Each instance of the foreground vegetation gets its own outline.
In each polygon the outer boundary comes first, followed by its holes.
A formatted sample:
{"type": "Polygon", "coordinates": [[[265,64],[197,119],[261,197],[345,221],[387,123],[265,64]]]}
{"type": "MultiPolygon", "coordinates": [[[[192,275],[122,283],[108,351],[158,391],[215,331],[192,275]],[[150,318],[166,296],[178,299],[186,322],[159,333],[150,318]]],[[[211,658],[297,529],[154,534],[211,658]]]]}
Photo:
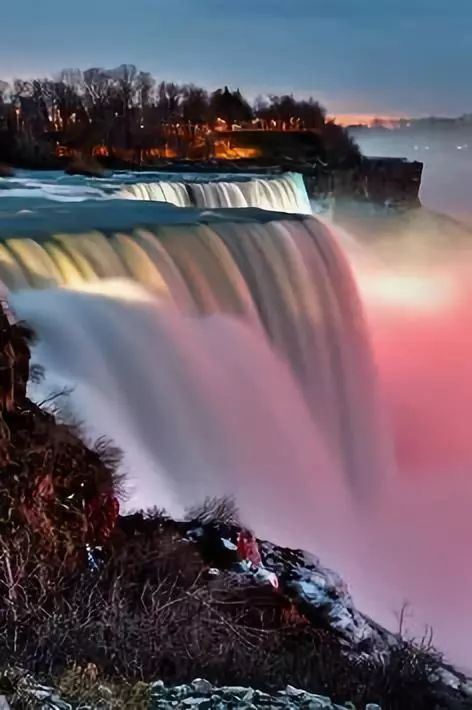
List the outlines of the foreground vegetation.
{"type": "MultiPolygon", "coordinates": [[[[1,414],[0,567],[0,673],[3,692],[15,708],[35,707],[25,694],[29,676],[57,688],[64,698],[89,707],[149,707],[150,683],[161,680],[168,684],[188,683],[198,676],[216,685],[243,685],[273,692],[288,684],[361,708],[373,701],[386,710],[426,710],[470,707],[466,679],[456,674],[458,689],[444,682],[445,667],[430,643],[418,644],[393,636],[364,619],[372,632],[369,645],[358,641],[331,622],[329,604],[350,602],[343,589],[330,588],[326,603],[309,605],[296,591],[293,559],[303,559],[302,553],[270,547],[277,557],[278,588],[254,574],[240,549],[241,528],[234,506],[211,501],[190,513],[187,521],[175,522],[159,511],[120,518],[117,508],[120,480],[116,473],[119,460],[117,451],[101,442],[93,448],[82,443],[75,428],[58,423],[52,415],[26,398],[26,383],[30,374],[28,340],[32,334],[23,326],[11,326],[0,311],[0,410],[1,414]]],[[[261,566],[272,564],[261,543],[261,566]]]]}
{"type": "Polygon", "coordinates": [[[179,526],[155,516],[146,520],[142,530],[125,539],[123,529],[117,530],[116,547],[103,562],[77,570],[74,574],[53,572],[43,560],[37,560],[26,537],[15,545],[4,543],[0,567],[0,669],[15,664],[56,687],[70,699],[90,698],[107,681],[118,696],[144,691],[144,684],[160,679],[169,684],[187,683],[200,676],[217,685],[245,685],[272,692],[289,684],[363,708],[367,702],[377,702],[386,710],[414,710],[455,707],[440,680],[441,659],[430,647],[399,640],[387,653],[363,653],[346,645],[334,630],[312,622],[301,614],[295,601],[266,586],[260,586],[229,568],[214,576],[207,571],[206,552],[198,544],[186,541],[179,526]]]}

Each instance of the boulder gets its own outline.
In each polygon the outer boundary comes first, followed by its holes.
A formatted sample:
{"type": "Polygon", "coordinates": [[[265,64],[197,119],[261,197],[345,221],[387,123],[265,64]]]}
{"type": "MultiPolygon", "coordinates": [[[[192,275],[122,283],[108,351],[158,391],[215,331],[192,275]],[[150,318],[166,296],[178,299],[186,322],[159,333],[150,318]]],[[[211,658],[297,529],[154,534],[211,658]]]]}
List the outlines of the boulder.
{"type": "Polygon", "coordinates": [[[10,166],[8,164],[0,163],[0,178],[9,178],[14,177],[15,173],[14,169],[10,166]]]}
{"type": "Polygon", "coordinates": [[[78,175],[88,177],[102,178],[106,177],[108,173],[99,161],[92,157],[82,157],[74,159],[65,169],[65,173],[69,175],[78,175]]]}

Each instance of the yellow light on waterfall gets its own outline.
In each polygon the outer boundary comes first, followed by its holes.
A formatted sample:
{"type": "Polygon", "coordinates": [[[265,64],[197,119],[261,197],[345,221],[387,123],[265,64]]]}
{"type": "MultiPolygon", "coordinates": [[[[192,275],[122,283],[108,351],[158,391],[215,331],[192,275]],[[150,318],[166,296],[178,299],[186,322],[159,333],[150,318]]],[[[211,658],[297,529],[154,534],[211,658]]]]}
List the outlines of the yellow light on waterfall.
{"type": "Polygon", "coordinates": [[[141,285],[123,278],[114,278],[116,279],[99,280],[85,283],[68,285],[66,286],[67,290],[77,291],[94,295],[100,295],[120,301],[140,303],[155,303],[155,295],[145,289],[141,285]]]}

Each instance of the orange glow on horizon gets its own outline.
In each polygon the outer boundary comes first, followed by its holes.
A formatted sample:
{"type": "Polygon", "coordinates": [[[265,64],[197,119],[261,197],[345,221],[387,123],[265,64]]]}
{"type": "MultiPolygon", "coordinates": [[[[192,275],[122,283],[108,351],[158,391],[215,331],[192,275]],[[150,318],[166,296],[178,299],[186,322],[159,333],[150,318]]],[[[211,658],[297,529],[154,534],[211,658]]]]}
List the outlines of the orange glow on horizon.
{"type": "Polygon", "coordinates": [[[387,124],[400,120],[401,116],[384,116],[377,114],[357,113],[359,114],[351,113],[347,113],[345,114],[337,114],[330,117],[335,120],[338,124],[343,126],[358,125],[371,126],[375,120],[379,120],[387,124]]]}

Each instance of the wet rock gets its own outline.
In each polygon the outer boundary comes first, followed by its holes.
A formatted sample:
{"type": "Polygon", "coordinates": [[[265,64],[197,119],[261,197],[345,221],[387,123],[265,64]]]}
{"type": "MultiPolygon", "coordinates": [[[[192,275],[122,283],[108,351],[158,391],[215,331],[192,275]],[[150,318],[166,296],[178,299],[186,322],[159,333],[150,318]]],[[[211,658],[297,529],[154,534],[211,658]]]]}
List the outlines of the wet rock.
{"type": "Polygon", "coordinates": [[[77,175],[89,177],[103,178],[107,176],[107,172],[103,166],[96,159],[89,157],[82,157],[74,160],[69,164],[65,170],[65,173],[69,175],[77,175]]]}
{"type": "Polygon", "coordinates": [[[356,610],[347,586],[338,574],[322,565],[319,559],[305,551],[283,548],[268,542],[261,542],[260,546],[264,566],[277,575],[281,590],[291,596],[301,611],[315,626],[332,630],[348,642],[351,647],[368,652],[375,649],[377,653],[388,650],[396,641],[396,637],[380,627],[356,610]]]}
{"type": "Polygon", "coordinates": [[[153,685],[153,698],[151,707],[156,710],[167,707],[195,708],[199,710],[225,710],[229,708],[236,710],[260,710],[264,708],[274,710],[293,710],[297,709],[314,710],[346,710],[341,706],[333,704],[329,698],[309,693],[289,685],[284,690],[271,694],[250,688],[239,686],[216,687],[207,681],[201,679],[197,679],[187,686],[168,687],[153,685]]]}
{"type": "Polygon", "coordinates": [[[209,695],[212,691],[212,686],[210,682],[204,679],[195,679],[191,684],[194,691],[202,695],[209,695]]]}
{"type": "Polygon", "coordinates": [[[6,164],[2,163],[0,163],[0,178],[9,178],[14,177],[15,173],[14,169],[10,166],[6,164]]]}

